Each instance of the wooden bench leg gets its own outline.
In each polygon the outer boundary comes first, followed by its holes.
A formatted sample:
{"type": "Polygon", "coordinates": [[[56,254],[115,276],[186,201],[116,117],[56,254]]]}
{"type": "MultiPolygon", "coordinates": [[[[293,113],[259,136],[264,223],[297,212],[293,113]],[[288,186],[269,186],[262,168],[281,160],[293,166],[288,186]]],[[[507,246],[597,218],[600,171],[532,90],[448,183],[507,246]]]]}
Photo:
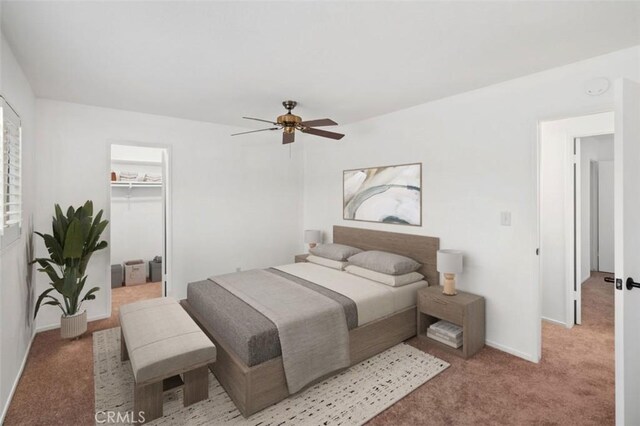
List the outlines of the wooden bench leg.
{"type": "Polygon", "coordinates": [[[143,413],[146,422],[159,418],[163,416],[163,382],[159,380],[159,382],[141,386],[136,384],[134,392],[134,415],[138,415],[139,413],[143,413]]]}
{"type": "Polygon", "coordinates": [[[129,356],[125,340],[124,335],[121,328],[121,361],[124,361],[122,362],[129,360],[129,356]]]}
{"type": "Polygon", "coordinates": [[[183,374],[184,385],[183,392],[183,404],[185,407],[208,398],[208,366],[204,366],[187,372],[183,374]]]}

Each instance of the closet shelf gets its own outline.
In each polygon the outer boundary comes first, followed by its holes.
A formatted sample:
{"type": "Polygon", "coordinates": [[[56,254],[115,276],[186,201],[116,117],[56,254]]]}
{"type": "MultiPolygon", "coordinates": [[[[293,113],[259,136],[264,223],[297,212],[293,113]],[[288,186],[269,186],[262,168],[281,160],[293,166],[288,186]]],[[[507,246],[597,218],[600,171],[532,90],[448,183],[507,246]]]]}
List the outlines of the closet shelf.
{"type": "Polygon", "coordinates": [[[132,188],[137,187],[162,187],[162,182],[134,182],[118,181],[114,181],[110,183],[112,187],[132,188]]]}

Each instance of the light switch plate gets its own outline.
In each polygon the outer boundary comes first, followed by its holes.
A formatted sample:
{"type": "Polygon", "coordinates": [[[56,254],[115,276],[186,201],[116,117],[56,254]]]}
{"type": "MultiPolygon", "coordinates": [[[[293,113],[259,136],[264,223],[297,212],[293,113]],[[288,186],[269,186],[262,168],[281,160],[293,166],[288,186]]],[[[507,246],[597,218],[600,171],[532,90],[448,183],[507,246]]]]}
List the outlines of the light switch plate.
{"type": "Polygon", "coordinates": [[[504,226],[511,226],[511,212],[507,211],[503,211],[502,213],[501,211],[501,225],[504,226]]]}

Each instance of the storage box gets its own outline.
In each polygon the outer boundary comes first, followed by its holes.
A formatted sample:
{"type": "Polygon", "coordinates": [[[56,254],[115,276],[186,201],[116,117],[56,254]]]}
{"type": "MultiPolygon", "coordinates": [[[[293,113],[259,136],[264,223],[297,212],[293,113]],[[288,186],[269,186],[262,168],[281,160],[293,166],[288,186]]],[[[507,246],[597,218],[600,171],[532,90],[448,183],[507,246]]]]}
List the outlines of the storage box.
{"type": "Polygon", "coordinates": [[[132,260],[124,262],[125,278],[125,284],[126,286],[146,283],[146,266],[143,260],[132,260]]]}
{"type": "Polygon", "coordinates": [[[162,258],[158,256],[153,260],[149,262],[149,274],[151,282],[162,282],[162,258]]]}
{"type": "Polygon", "coordinates": [[[121,287],[123,283],[124,278],[123,271],[123,266],[119,264],[114,264],[116,265],[111,265],[111,288],[114,288],[121,287]]]}

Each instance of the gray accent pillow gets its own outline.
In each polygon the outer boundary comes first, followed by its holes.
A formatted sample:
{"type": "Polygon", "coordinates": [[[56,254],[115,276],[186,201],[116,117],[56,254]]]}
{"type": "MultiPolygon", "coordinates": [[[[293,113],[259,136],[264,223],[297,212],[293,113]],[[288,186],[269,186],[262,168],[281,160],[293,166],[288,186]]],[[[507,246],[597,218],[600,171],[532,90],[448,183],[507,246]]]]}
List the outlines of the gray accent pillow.
{"type": "Polygon", "coordinates": [[[421,264],[410,258],[396,254],[380,251],[366,251],[347,258],[350,264],[385,274],[396,275],[408,274],[417,270],[421,267],[421,264]]]}
{"type": "Polygon", "coordinates": [[[321,257],[338,261],[345,261],[350,257],[363,251],[357,248],[345,245],[339,244],[321,244],[309,250],[311,254],[321,257]]]}

